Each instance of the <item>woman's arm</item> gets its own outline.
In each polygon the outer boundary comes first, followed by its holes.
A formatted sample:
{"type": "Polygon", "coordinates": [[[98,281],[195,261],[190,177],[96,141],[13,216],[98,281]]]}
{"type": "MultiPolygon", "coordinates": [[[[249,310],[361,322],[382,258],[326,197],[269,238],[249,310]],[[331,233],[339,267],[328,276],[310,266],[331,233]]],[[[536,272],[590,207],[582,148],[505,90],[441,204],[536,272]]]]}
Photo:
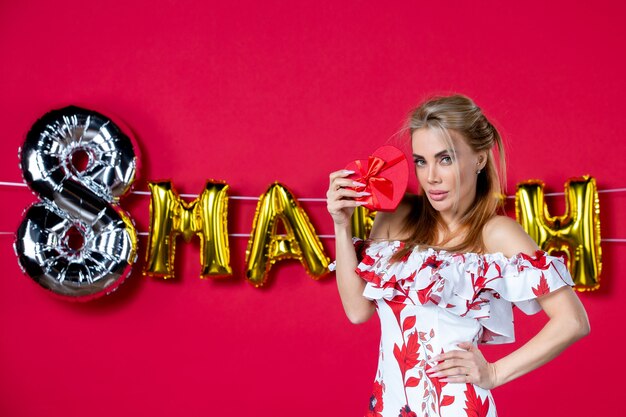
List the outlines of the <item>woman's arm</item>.
{"type": "MultiPolygon", "coordinates": [[[[349,320],[355,324],[362,323],[370,319],[375,310],[375,303],[362,296],[366,282],[357,275],[355,271],[358,263],[352,239],[351,217],[355,207],[360,204],[353,199],[360,193],[339,187],[351,187],[355,185],[352,181],[344,178],[350,174],[344,170],[330,174],[330,185],[327,194],[327,208],[333,219],[334,223],[336,246],[336,278],[338,289],[344,310],[349,320]]],[[[369,235],[369,239],[390,239],[390,233],[396,236],[402,225],[402,219],[409,211],[410,205],[403,201],[396,211],[392,213],[378,212],[369,235]]]]}
{"type": "MultiPolygon", "coordinates": [[[[488,363],[478,348],[469,342],[460,343],[459,347],[467,350],[449,351],[434,359],[443,362],[430,370],[431,376],[448,377],[443,381],[464,383],[469,381],[486,389],[495,388],[531,371],[553,359],[574,342],[589,333],[590,327],[584,307],[574,292],[570,287],[563,287],[553,292],[537,298],[537,300],[550,319],[539,332],[525,344],[508,355],[493,363],[488,363]]],[[[522,252],[533,256],[538,247],[516,221],[507,217],[500,216],[491,221],[485,228],[483,238],[487,252],[500,252],[509,257],[522,252]]]]}
{"type": "Polygon", "coordinates": [[[570,287],[563,287],[551,293],[537,299],[549,318],[548,322],[537,334],[521,347],[494,363],[494,387],[504,384],[537,368],[558,356],[563,350],[576,341],[589,333],[590,328],[585,310],[577,296],[570,287]]]}
{"type": "Polygon", "coordinates": [[[336,282],[344,310],[349,320],[356,324],[365,322],[372,316],[375,310],[375,306],[373,302],[364,298],[362,294],[366,283],[356,274],[355,269],[358,263],[352,239],[351,217],[355,207],[361,204],[353,199],[363,194],[341,187],[351,187],[358,185],[346,178],[352,172],[342,170],[330,173],[330,183],[327,195],[327,208],[333,219],[335,232],[336,254],[336,282]]]}
{"type": "Polygon", "coordinates": [[[336,252],[336,280],[338,289],[344,310],[349,320],[354,324],[359,324],[365,322],[370,319],[375,310],[375,306],[373,302],[365,298],[362,294],[366,285],[365,281],[356,274],[355,269],[358,263],[352,240],[351,228],[347,227],[339,227],[335,226],[336,252]]]}

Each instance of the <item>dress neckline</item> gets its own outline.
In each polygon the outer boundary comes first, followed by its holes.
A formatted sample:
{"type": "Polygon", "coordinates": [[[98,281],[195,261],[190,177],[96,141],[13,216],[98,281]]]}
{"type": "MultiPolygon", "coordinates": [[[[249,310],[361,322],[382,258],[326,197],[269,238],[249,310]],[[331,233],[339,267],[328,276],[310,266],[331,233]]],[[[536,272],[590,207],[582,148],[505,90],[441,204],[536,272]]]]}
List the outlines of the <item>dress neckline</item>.
{"type": "MultiPolygon", "coordinates": [[[[419,253],[425,252],[428,253],[438,254],[442,256],[456,257],[460,256],[481,257],[490,257],[503,258],[508,260],[512,260],[524,257],[535,259],[541,256],[549,256],[557,258],[562,258],[560,257],[553,256],[541,249],[537,249],[533,255],[529,255],[523,252],[519,252],[516,254],[511,256],[507,256],[502,252],[488,252],[484,253],[472,252],[456,252],[443,249],[436,249],[432,247],[420,248],[419,244],[411,251],[419,253]]],[[[405,242],[398,239],[374,239],[366,238],[368,239],[360,239],[369,244],[376,244],[385,243],[389,245],[397,243],[401,245],[405,244],[405,242]]]]}

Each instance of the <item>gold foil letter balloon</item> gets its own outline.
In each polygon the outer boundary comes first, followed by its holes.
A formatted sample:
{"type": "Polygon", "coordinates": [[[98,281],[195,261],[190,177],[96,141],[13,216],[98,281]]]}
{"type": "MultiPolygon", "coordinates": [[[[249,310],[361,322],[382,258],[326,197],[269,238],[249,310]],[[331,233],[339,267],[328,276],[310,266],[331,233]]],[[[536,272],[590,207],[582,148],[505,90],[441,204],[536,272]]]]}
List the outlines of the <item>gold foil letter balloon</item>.
{"type": "Polygon", "coordinates": [[[551,216],[544,201],[543,182],[538,180],[530,180],[518,184],[516,195],[516,216],[518,221],[526,231],[537,243],[543,250],[550,253],[561,252],[567,255],[568,266],[576,285],[576,289],[580,291],[598,289],[601,270],[601,260],[599,208],[599,203],[595,179],[588,176],[570,179],[565,183],[566,205],[566,213],[561,216],[551,216]]]}
{"type": "Polygon", "coordinates": [[[371,231],[375,218],[377,211],[372,211],[367,208],[363,206],[357,206],[354,210],[351,220],[352,227],[352,231],[353,236],[362,239],[367,239],[371,231]]]}
{"type": "Polygon", "coordinates": [[[174,276],[174,266],[176,239],[179,233],[188,243],[194,235],[199,235],[201,248],[201,277],[216,277],[232,275],[227,226],[228,185],[222,182],[208,181],[201,195],[191,202],[184,202],[172,187],[170,181],[149,184],[151,195],[150,211],[151,215],[151,223],[147,253],[147,261],[144,267],[144,275],[170,278],[174,276]]]}
{"type": "Polygon", "coordinates": [[[300,261],[311,276],[318,278],[328,273],[329,259],[325,254],[321,243],[308,217],[292,194],[282,185],[274,182],[261,197],[257,206],[250,239],[246,253],[247,279],[257,287],[261,286],[266,282],[268,273],[272,265],[278,261],[285,259],[296,259],[300,261]],[[286,231],[285,237],[276,233],[279,219],[283,224],[286,231]]]}

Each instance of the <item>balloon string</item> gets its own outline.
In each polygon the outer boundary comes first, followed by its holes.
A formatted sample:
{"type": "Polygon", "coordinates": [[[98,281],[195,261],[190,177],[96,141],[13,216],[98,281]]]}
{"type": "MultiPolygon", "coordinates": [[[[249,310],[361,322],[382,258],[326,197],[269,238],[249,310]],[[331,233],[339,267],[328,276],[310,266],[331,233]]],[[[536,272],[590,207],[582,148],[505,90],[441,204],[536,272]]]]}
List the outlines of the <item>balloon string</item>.
{"type": "MultiPolygon", "coordinates": [[[[622,243],[626,243],[626,238],[601,238],[601,242],[622,243]]],[[[251,234],[247,233],[233,233],[228,235],[231,237],[244,237],[249,238],[251,234]]],[[[334,239],[336,235],[322,234],[320,235],[316,235],[320,238],[329,239],[334,239]]],[[[3,235],[15,235],[15,232],[0,232],[0,236],[3,235]]],[[[141,236],[148,236],[150,232],[138,232],[137,234],[141,236]]],[[[277,235],[285,237],[287,235],[277,235]]]]}
{"type": "MultiPolygon", "coordinates": [[[[28,186],[24,183],[8,182],[0,181],[0,186],[13,187],[25,188],[28,186]]],[[[245,196],[235,196],[229,195],[228,198],[234,200],[249,200],[258,201],[261,197],[245,196]]],[[[298,198],[298,201],[324,202],[328,200],[324,198],[298,198]]],[[[152,192],[148,191],[133,190],[129,193],[137,195],[143,195],[150,196],[152,192]]],[[[200,196],[197,194],[179,194],[180,197],[191,198],[196,198],[200,196]]]]}
{"type": "MultiPolygon", "coordinates": [[[[249,233],[232,233],[228,235],[231,237],[244,237],[248,238],[252,235],[249,233]]],[[[320,235],[316,235],[320,238],[335,238],[335,235],[326,235],[322,234],[320,235]]],[[[15,235],[15,232],[0,232],[0,236],[5,235],[15,235]]],[[[150,232],[138,232],[136,233],[140,236],[148,236],[150,232]]],[[[280,236],[285,237],[288,235],[282,234],[280,234],[276,236],[280,236]]]]}
{"type": "MultiPolygon", "coordinates": [[[[623,188],[607,189],[596,191],[599,193],[609,193],[626,192],[626,187],[623,188]]],[[[566,192],[553,192],[551,193],[544,193],[544,196],[564,196],[566,192]]],[[[511,195],[513,196],[508,196],[505,198],[510,199],[514,199],[516,195],[511,195]]]]}
{"type": "Polygon", "coordinates": [[[27,187],[27,185],[23,183],[6,182],[0,181],[0,185],[2,186],[17,187],[27,187]]]}
{"type": "MultiPolygon", "coordinates": [[[[23,183],[0,181],[0,186],[26,188],[27,185],[23,183]]],[[[243,196],[229,196],[228,199],[239,200],[259,200],[259,197],[243,196]]],[[[608,189],[602,190],[598,190],[598,193],[607,193],[626,192],[626,187],[622,188],[608,189]]],[[[298,201],[303,201],[324,202],[327,200],[323,198],[299,198],[298,201]]],[[[602,242],[626,242],[626,239],[618,238],[602,238],[602,242]]],[[[143,195],[151,195],[150,191],[141,191],[137,190],[135,191],[131,191],[132,194],[143,195]]],[[[566,194],[563,192],[557,192],[553,193],[545,193],[544,196],[562,196],[566,194]]],[[[241,234],[236,233],[228,235],[232,237],[249,237],[251,234],[241,234]]],[[[181,197],[193,198],[197,198],[198,194],[180,194],[181,197]]],[[[335,237],[335,235],[318,235],[319,238],[331,239],[335,237]]],[[[0,232],[0,235],[14,235],[14,232],[0,232]]],[[[148,236],[149,232],[138,232],[138,235],[143,236],[148,236]]],[[[507,198],[515,198],[514,194],[513,196],[507,196],[507,198]]]]}
{"type": "MultiPolygon", "coordinates": [[[[25,188],[28,186],[23,183],[0,181],[0,186],[25,188]]],[[[228,198],[235,200],[259,200],[260,197],[248,196],[233,196],[229,195],[228,198]]],[[[597,193],[611,193],[626,192],[626,187],[621,188],[598,190],[597,193]]],[[[298,201],[323,202],[327,202],[327,198],[297,198],[298,201]]],[[[131,194],[150,196],[152,194],[148,191],[132,190],[131,194]]],[[[544,193],[544,196],[564,196],[565,192],[554,192],[552,193],[544,193]]],[[[180,194],[181,197],[190,198],[196,198],[200,196],[197,194],[180,194]]],[[[514,199],[516,195],[505,196],[508,199],[514,199]]]]}

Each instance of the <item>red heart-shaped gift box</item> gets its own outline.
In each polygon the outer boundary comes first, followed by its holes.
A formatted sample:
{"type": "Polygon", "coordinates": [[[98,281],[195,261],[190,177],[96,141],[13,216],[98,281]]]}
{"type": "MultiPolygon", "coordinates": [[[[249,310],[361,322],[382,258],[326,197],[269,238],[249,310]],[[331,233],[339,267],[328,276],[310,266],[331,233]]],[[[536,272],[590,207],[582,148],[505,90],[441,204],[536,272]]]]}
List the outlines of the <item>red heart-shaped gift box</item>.
{"type": "Polygon", "coordinates": [[[375,150],[373,154],[366,160],[356,160],[347,165],[345,169],[355,172],[347,178],[365,184],[365,187],[350,187],[356,191],[367,191],[372,195],[355,198],[355,200],[367,202],[364,206],[371,210],[382,211],[394,211],[397,207],[405,194],[408,183],[409,165],[404,153],[394,146],[386,145],[375,150]]]}

